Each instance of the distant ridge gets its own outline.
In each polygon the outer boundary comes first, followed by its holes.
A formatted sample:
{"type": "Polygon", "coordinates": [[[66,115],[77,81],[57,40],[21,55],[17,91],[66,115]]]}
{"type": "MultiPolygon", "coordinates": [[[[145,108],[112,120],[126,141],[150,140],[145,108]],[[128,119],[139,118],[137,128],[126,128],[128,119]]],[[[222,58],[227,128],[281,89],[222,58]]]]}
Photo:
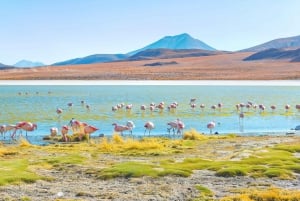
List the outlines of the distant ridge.
{"type": "Polygon", "coordinates": [[[13,65],[16,67],[34,67],[42,66],[46,65],[41,62],[35,62],[27,60],[22,60],[13,65]]]}
{"type": "Polygon", "coordinates": [[[124,54],[97,54],[88,56],[85,57],[72,59],[65,61],[59,62],[52,64],[52,66],[69,65],[84,64],[88,64],[99,63],[116,61],[126,59],[128,56],[124,54]]]}
{"type": "Polygon", "coordinates": [[[292,62],[299,62],[300,60],[300,48],[295,50],[288,50],[272,48],[270,49],[264,50],[256,53],[244,59],[244,61],[262,60],[266,59],[279,60],[289,59],[292,62]]]}
{"type": "Polygon", "coordinates": [[[7,65],[0,63],[0,70],[12,69],[16,68],[15,67],[7,65]]]}
{"type": "Polygon", "coordinates": [[[140,49],[127,53],[127,54],[131,56],[136,54],[139,52],[149,49],[158,49],[162,48],[167,49],[199,49],[206,50],[215,51],[216,49],[210,46],[199,40],[192,37],[188,34],[187,33],[183,33],[183,34],[172,36],[166,36],[155,42],[140,49]]]}
{"type": "Polygon", "coordinates": [[[175,58],[192,57],[207,56],[214,55],[222,53],[222,52],[215,51],[211,51],[198,49],[168,49],[160,48],[158,49],[149,49],[139,52],[136,54],[128,58],[127,60],[138,60],[157,59],[166,59],[175,58]]]}
{"type": "Polygon", "coordinates": [[[289,49],[287,48],[295,49],[300,48],[300,36],[295,36],[293,37],[281,38],[273,40],[270,41],[253,47],[242,50],[240,51],[245,52],[257,52],[262,51],[273,48],[278,49],[285,49],[283,48],[289,49]]]}

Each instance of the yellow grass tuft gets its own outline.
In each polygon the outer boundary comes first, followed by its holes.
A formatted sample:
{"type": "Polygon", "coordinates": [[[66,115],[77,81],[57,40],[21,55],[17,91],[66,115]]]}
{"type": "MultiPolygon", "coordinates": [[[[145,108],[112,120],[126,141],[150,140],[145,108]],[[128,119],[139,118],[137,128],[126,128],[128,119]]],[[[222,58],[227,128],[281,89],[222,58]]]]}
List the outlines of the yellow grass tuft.
{"type": "Polygon", "coordinates": [[[185,132],[184,131],[183,139],[186,140],[207,140],[208,138],[208,137],[200,133],[196,130],[194,129],[190,129],[192,130],[189,130],[185,132]]]}
{"type": "Polygon", "coordinates": [[[284,201],[293,201],[300,200],[300,191],[298,190],[291,190],[281,189],[272,187],[270,188],[265,190],[249,189],[244,192],[240,192],[242,194],[225,197],[220,201],[284,201]]]}
{"type": "Polygon", "coordinates": [[[113,143],[118,144],[123,144],[124,142],[123,138],[118,134],[114,133],[112,137],[113,143]]]}
{"type": "Polygon", "coordinates": [[[19,146],[22,147],[31,147],[32,145],[24,138],[20,138],[19,142],[19,146]]]}

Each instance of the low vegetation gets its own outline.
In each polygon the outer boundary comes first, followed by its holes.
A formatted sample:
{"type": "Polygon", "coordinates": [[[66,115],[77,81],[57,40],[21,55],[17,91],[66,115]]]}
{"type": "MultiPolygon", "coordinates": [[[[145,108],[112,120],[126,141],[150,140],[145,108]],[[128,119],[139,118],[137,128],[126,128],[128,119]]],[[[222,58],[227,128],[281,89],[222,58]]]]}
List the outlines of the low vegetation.
{"type": "MultiPolygon", "coordinates": [[[[123,178],[142,177],[146,176],[154,178],[170,175],[184,177],[188,177],[196,170],[209,170],[214,172],[217,177],[245,177],[243,176],[273,178],[286,180],[295,178],[295,173],[300,173],[300,143],[298,139],[291,143],[283,143],[277,145],[247,148],[247,150],[240,145],[244,138],[240,138],[233,134],[224,136],[220,135],[203,135],[192,129],[184,133],[183,139],[153,138],[134,139],[130,137],[125,138],[115,133],[111,138],[92,139],[86,142],[58,143],[45,146],[40,146],[32,145],[23,139],[16,145],[6,145],[0,144],[0,185],[14,184],[19,183],[31,183],[41,179],[50,181],[54,178],[47,178],[38,174],[39,170],[48,169],[54,169],[57,171],[68,171],[76,168],[83,174],[93,176],[97,179],[102,180],[106,180],[119,177],[123,178]],[[241,153],[247,153],[245,156],[241,153]]],[[[292,196],[291,192],[279,189],[272,188],[264,191],[255,190],[251,191],[243,191],[239,192],[234,196],[224,198],[223,201],[232,200],[236,201],[241,200],[261,201],[278,200],[300,200],[300,193],[295,191],[292,196]],[[277,197],[272,199],[266,196],[269,194],[277,197]]],[[[214,193],[200,184],[194,187],[199,190],[200,194],[196,200],[213,200],[214,193]]]]}
{"type": "Polygon", "coordinates": [[[249,189],[241,191],[240,193],[236,195],[223,198],[221,201],[296,201],[300,200],[300,191],[298,190],[288,190],[276,188],[273,187],[265,190],[249,189]]]}

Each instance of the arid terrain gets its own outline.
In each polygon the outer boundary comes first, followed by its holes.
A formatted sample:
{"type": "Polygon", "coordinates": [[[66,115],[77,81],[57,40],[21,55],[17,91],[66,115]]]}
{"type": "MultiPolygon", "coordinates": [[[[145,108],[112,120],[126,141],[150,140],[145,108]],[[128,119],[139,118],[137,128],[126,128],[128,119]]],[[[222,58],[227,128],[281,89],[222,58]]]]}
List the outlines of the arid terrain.
{"type": "Polygon", "coordinates": [[[162,59],[135,61],[128,61],[104,63],[84,65],[60,66],[50,66],[25,69],[20,69],[0,70],[0,80],[296,80],[300,78],[300,72],[299,63],[280,60],[243,61],[242,60],[253,53],[247,53],[237,53],[198,57],[175,58],[169,59],[162,59]],[[149,65],[158,62],[164,65],[149,65]]]}

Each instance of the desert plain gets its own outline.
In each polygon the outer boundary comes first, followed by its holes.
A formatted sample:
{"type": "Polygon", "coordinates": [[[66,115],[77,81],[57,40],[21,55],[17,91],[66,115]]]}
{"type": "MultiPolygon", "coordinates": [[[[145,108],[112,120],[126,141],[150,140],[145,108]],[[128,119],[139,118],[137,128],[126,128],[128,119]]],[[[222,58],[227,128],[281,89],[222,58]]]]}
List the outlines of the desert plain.
{"type": "Polygon", "coordinates": [[[51,66],[4,70],[0,70],[0,79],[3,80],[298,80],[300,76],[299,62],[291,62],[287,60],[269,60],[247,61],[242,60],[254,53],[237,52],[235,53],[230,53],[198,57],[192,57],[165,59],[157,59],[134,61],[124,61],[104,63],[81,65],[51,66]],[[162,65],[147,66],[149,64],[154,64],[161,63],[162,65]]]}

